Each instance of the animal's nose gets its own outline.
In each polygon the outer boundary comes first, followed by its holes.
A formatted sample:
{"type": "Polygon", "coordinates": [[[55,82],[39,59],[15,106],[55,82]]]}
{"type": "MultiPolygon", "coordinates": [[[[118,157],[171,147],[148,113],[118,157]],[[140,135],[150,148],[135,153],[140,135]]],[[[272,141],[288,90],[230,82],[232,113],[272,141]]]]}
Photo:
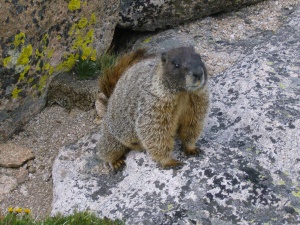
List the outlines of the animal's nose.
{"type": "Polygon", "coordinates": [[[203,77],[203,73],[204,73],[202,68],[201,68],[199,69],[198,69],[194,71],[193,72],[193,76],[194,78],[199,80],[203,77]]]}

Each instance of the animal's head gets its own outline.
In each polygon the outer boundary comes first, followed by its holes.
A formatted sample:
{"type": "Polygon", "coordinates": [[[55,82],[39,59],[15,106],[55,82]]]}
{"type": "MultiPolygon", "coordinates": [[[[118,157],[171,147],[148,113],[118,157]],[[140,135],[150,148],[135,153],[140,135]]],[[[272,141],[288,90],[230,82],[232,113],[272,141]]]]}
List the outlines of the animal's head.
{"type": "Polygon", "coordinates": [[[195,52],[194,47],[180,47],[161,54],[161,59],[164,73],[163,81],[167,88],[173,91],[189,91],[193,92],[201,89],[206,86],[207,80],[207,71],[203,62],[199,54],[195,52]]]}

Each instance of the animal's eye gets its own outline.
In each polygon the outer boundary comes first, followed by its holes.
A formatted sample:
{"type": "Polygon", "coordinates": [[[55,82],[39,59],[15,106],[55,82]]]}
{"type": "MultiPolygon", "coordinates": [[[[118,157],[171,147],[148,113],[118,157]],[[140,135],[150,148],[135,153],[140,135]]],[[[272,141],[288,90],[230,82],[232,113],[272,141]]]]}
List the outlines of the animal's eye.
{"type": "Polygon", "coordinates": [[[175,68],[180,68],[180,64],[174,62],[173,64],[175,68]]]}

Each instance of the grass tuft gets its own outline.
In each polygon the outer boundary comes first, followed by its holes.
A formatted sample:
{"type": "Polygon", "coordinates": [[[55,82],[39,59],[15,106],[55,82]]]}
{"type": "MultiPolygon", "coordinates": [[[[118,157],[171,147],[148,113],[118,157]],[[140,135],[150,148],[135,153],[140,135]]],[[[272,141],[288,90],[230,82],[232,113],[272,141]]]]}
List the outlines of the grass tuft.
{"type": "Polygon", "coordinates": [[[107,218],[102,219],[98,218],[93,214],[88,212],[74,212],[74,214],[67,216],[57,215],[54,217],[49,217],[44,220],[40,221],[37,221],[32,218],[29,213],[23,213],[9,212],[4,216],[0,216],[0,225],[124,225],[124,222],[117,220],[114,221],[107,218]]]}
{"type": "Polygon", "coordinates": [[[77,59],[79,60],[76,60],[76,63],[73,69],[73,71],[77,76],[77,78],[81,80],[92,79],[98,76],[102,71],[106,71],[109,68],[113,67],[115,64],[118,58],[115,54],[109,53],[107,53],[97,58],[82,56],[77,59]]]}

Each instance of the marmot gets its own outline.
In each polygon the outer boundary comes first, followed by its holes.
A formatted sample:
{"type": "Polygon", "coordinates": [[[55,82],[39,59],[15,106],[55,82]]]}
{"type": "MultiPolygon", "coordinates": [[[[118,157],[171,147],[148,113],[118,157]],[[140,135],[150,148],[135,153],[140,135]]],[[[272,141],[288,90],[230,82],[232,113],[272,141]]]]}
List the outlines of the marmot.
{"type": "MultiPolygon", "coordinates": [[[[109,163],[115,170],[124,165],[125,154],[131,149],[148,151],[152,158],[164,168],[178,166],[183,163],[171,157],[176,136],[181,140],[185,155],[198,155],[198,150],[196,144],[197,139],[202,131],[207,113],[209,108],[209,93],[207,85],[207,81],[208,77],[206,68],[199,54],[196,53],[193,47],[179,47],[168,51],[157,56],[147,57],[144,59],[140,60],[142,54],[139,55],[127,70],[123,68],[124,72],[116,83],[115,87],[109,86],[113,91],[105,95],[108,97],[107,109],[100,126],[100,138],[97,144],[98,156],[103,160],[109,163]]],[[[103,90],[103,86],[99,89],[103,90]]]]}

